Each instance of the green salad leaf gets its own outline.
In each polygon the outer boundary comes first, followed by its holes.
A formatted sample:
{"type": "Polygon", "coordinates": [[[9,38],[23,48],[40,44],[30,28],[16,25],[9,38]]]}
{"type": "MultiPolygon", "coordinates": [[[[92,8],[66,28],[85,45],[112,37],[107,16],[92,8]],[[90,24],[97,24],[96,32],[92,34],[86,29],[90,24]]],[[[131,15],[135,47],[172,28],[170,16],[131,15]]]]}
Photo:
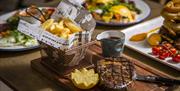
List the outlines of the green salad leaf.
{"type": "Polygon", "coordinates": [[[10,43],[18,45],[29,46],[38,45],[38,43],[36,39],[34,39],[31,37],[22,33],[17,30],[18,24],[20,19],[19,16],[15,15],[7,19],[7,23],[9,24],[10,28],[10,30],[7,30],[10,32],[8,36],[3,38],[3,40],[1,42],[9,44],[12,44],[10,43]]]}
{"type": "Polygon", "coordinates": [[[11,33],[5,37],[1,38],[0,41],[0,46],[12,46],[16,45],[27,46],[31,46],[38,45],[38,41],[26,35],[23,35],[25,34],[18,32],[20,31],[14,30],[7,30],[11,33]]]}

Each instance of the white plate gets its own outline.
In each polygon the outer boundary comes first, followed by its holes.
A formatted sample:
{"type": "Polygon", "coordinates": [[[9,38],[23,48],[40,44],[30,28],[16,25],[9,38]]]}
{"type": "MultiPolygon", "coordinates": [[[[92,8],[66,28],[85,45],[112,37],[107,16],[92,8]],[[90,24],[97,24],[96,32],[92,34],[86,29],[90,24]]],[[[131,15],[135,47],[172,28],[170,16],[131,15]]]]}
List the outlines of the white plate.
{"type": "Polygon", "coordinates": [[[148,5],[142,0],[131,0],[134,1],[137,8],[141,10],[141,14],[137,15],[137,17],[135,21],[134,22],[126,23],[122,23],[112,22],[106,23],[102,21],[97,21],[98,24],[106,25],[115,26],[121,26],[130,25],[141,22],[142,21],[147,18],[150,14],[151,10],[149,6],[150,5],[148,5]]]}
{"type": "MultiPolygon", "coordinates": [[[[39,47],[39,43],[38,45],[28,46],[30,47],[22,46],[18,46],[4,47],[0,47],[0,51],[23,51],[37,48],[39,47]]],[[[6,22],[6,20],[17,12],[18,11],[14,11],[9,13],[8,13],[1,16],[0,17],[0,23],[6,22]]]]}
{"type": "Polygon", "coordinates": [[[173,62],[171,58],[169,58],[165,60],[158,59],[158,58],[150,54],[152,51],[151,52],[151,48],[148,44],[146,40],[145,41],[137,42],[133,42],[129,41],[130,37],[131,37],[136,34],[147,32],[158,27],[161,27],[163,23],[163,19],[164,20],[162,17],[158,17],[154,19],[148,21],[134,26],[126,29],[121,32],[124,32],[126,36],[125,45],[126,46],[140,53],[156,60],[157,61],[169,66],[179,71],[180,71],[180,63],[177,63],[173,62]]]}
{"type": "Polygon", "coordinates": [[[27,47],[23,46],[19,46],[5,47],[0,47],[0,51],[22,51],[34,49],[39,47],[39,45],[35,45],[33,46],[27,47]]]}

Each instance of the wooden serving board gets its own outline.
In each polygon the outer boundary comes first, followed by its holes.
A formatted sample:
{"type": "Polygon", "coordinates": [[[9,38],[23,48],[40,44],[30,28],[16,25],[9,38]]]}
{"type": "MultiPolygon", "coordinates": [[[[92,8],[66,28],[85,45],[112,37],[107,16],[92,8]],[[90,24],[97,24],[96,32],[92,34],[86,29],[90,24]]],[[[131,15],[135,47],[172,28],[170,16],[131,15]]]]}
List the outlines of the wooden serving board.
{"type": "MultiPolygon", "coordinates": [[[[47,60],[38,59],[31,61],[31,66],[32,68],[46,77],[61,86],[64,87],[65,90],[70,91],[82,91],[74,86],[69,78],[69,73],[75,69],[79,69],[84,67],[88,68],[92,68],[93,67],[92,63],[96,62],[104,57],[101,56],[101,49],[99,45],[97,44],[95,44],[90,47],[87,52],[87,55],[84,60],[82,60],[78,66],[72,67],[69,68],[64,70],[62,73],[61,68],[61,67],[58,68],[57,66],[50,64],[49,64],[47,60]]],[[[128,56],[123,54],[123,57],[125,57],[133,62],[135,65],[136,70],[137,74],[144,75],[162,76],[163,77],[172,78],[166,74],[163,73],[151,67],[140,62],[135,59],[132,58],[128,56]]],[[[134,81],[128,89],[128,91],[164,91],[170,88],[170,86],[163,86],[159,84],[147,83],[138,81],[134,81]]],[[[89,90],[84,90],[87,91],[103,91],[105,90],[98,85],[93,88],[89,90]]]]}

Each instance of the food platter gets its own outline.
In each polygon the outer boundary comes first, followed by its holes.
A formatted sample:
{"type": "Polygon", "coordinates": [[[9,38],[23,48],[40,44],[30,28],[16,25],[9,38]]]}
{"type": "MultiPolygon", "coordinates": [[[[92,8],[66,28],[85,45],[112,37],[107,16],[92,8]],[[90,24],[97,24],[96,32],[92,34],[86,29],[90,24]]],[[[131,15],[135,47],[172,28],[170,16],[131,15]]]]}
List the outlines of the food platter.
{"type": "MultiPolygon", "coordinates": [[[[22,51],[34,49],[39,47],[39,44],[35,44],[37,45],[29,46],[24,46],[16,45],[10,46],[4,47],[6,46],[0,46],[0,51],[22,51]]],[[[18,11],[14,11],[9,13],[8,13],[1,16],[0,15],[0,20],[1,22],[0,23],[5,23],[7,19],[16,13],[18,11]]]]}
{"type": "MultiPolygon", "coordinates": [[[[5,41],[5,43],[2,41],[1,40],[6,39],[4,40],[9,41],[9,38],[2,38],[4,37],[0,38],[0,52],[1,51],[22,51],[34,49],[39,47],[40,44],[39,44],[37,40],[27,36],[26,35],[21,33],[17,31],[17,29],[6,29],[5,31],[7,30],[9,30],[7,31],[12,30],[14,34],[14,31],[15,30],[15,34],[16,33],[23,35],[21,36],[20,37],[24,36],[22,37],[27,37],[25,38],[24,38],[21,40],[19,41],[20,43],[8,43],[10,42],[6,43],[5,41]],[[23,41],[23,39],[24,39],[27,41],[24,43],[21,42],[22,41],[23,41]],[[30,45],[26,45],[25,43],[26,43],[30,43],[30,45]],[[31,41],[29,42],[27,42],[29,40],[31,41]]],[[[8,28],[9,26],[10,25],[10,28],[11,26],[11,24],[9,24],[8,23],[8,19],[13,16],[18,12],[22,12],[20,11],[24,12],[26,10],[24,9],[19,9],[21,10],[16,10],[0,16],[0,24],[2,28],[3,26],[4,25],[8,25],[8,28]]],[[[55,8],[51,7],[38,7],[40,10],[45,9],[49,9],[53,10],[55,8]]],[[[15,35],[10,35],[10,37],[14,37],[15,39],[17,38],[16,34],[15,35]]],[[[0,33],[1,31],[3,32],[4,30],[2,29],[1,29],[0,33]]],[[[12,27],[13,26],[15,25],[12,25],[12,27]]]]}
{"type": "MultiPolygon", "coordinates": [[[[5,46],[1,45],[0,47],[0,51],[22,51],[34,49],[39,47],[39,43],[35,44],[34,44],[30,46],[25,46],[21,45],[11,44],[11,46],[5,46]]],[[[5,23],[6,23],[6,20],[10,17],[14,15],[17,11],[13,11],[11,12],[0,16],[0,24],[5,23]]]]}
{"type": "Polygon", "coordinates": [[[117,21],[115,22],[110,21],[112,22],[105,22],[101,20],[96,20],[97,24],[103,25],[116,26],[123,26],[130,25],[141,22],[142,21],[149,16],[149,15],[151,11],[150,7],[142,0],[132,0],[134,3],[137,9],[138,9],[142,12],[139,14],[137,14],[135,20],[132,22],[128,22],[124,23],[122,22],[118,22],[117,21]]]}
{"type": "Polygon", "coordinates": [[[149,46],[146,40],[138,42],[133,42],[128,40],[134,35],[140,33],[148,32],[150,30],[154,29],[158,27],[161,27],[163,24],[164,19],[162,17],[159,17],[155,18],[146,22],[142,23],[132,27],[126,29],[121,32],[124,32],[126,36],[125,45],[126,46],[129,48],[130,48],[138,52],[155,60],[159,62],[169,66],[179,71],[180,71],[180,63],[173,62],[171,58],[168,58],[164,60],[162,60],[151,54],[152,50],[151,52],[151,46],[149,46]]]}
{"type": "MultiPolygon", "coordinates": [[[[91,69],[96,69],[95,64],[103,58],[102,55],[102,51],[98,42],[95,44],[90,46],[87,52],[87,53],[86,57],[82,60],[81,60],[80,64],[72,67],[68,68],[62,72],[63,67],[55,64],[53,64],[49,61],[48,60],[50,59],[41,59],[43,58],[36,59],[31,61],[31,65],[32,69],[36,71],[45,77],[51,80],[56,83],[63,88],[68,91],[112,91],[112,89],[110,90],[106,88],[99,83],[97,85],[90,89],[83,90],[76,87],[72,82],[70,78],[72,72],[76,69],[80,69],[84,68],[91,69]]],[[[129,90],[120,89],[122,90],[120,91],[151,91],[149,90],[156,91],[163,91],[169,88],[169,86],[161,86],[160,84],[156,85],[157,84],[143,82],[137,81],[133,81],[133,84],[130,84],[127,89],[129,90]]],[[[157,71],[153,68],[142,63],[124,54],[123,53],[123,57],[126,58],[134,63],[135,63],[135,68],[138,73],[142,75],[150,75],[166,77],[172,78],[168,75],[163,73],[161,73],[157,71]]]]}

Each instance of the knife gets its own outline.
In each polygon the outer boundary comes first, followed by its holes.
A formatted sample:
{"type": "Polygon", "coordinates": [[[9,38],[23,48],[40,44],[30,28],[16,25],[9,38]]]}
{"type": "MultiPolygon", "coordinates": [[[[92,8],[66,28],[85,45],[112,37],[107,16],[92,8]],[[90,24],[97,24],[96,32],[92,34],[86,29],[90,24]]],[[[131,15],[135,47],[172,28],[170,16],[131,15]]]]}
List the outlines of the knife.
{"type": "Polygon", "coordinates": [[[180,85],[180,80],[173,79],[161,77],[155,76],[149,76],[151,75],[146,76],[140,75],[136,75],[135,80],[140,81],[148,82],[152,83],[156,83],[167,84],[176,85],[180,85]]]}

